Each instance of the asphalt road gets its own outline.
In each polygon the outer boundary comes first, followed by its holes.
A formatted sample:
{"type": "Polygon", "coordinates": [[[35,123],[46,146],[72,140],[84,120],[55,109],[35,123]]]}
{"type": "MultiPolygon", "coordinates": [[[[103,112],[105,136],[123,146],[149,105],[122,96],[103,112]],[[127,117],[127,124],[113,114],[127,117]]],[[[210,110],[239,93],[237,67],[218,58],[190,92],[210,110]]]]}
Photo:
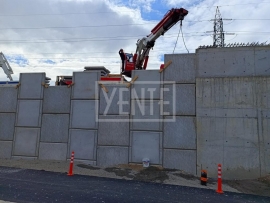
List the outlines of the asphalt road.
{"type": "Polygon", "coordinates": [[[5,167],[0,167],[0,200],[22,203],[29,202],[59,202],[63,203],[72,202],[78,202],[99,203],[103,202],[108,203],[121,202],[134,202],[138,203],[145,202],[171,202],[169,203],[177,202],[194,203],[198,202],[202,203],[207,202],[229,203],[238,202],[249,202],[270,203],[270,198],[266,197],[227,192],[223,194],[219,194],[212,190],[180,186],[141,182],[95,177],[79,175],[69,176],[63,173],[59,173],[43,171],[11,168],[5,167]]]}

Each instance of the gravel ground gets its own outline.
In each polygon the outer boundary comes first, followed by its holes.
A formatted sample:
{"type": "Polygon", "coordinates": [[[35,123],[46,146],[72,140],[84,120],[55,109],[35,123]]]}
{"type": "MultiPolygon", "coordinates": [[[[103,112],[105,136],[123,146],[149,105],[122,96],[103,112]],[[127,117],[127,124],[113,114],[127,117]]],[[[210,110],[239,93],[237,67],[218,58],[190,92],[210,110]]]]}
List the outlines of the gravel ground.
{"type": "MultiPolygon", "coordinates": [[[[200,185],[200,182],[198,178],[178,170],[167,170],[160,167],[150,167],[146,169],[143,169],[142,165],[120,165],[112,167],[104,168],[94,167],[81,162],[75,162],[74,164],[73,173],[76,174],[103,177],[119,179],[136,180],[142,181],[155,182],[167,184],[187,186],[200,188],[211,189],[216,190],[217,186],[216,181],[211,181],[205,186],[200,185]]],[[[4,166],[11,167],[27,169],[43,170],[47,171],[67,173],[69,166],[69,161],[52,161],[21,159],[0,159],[0,166],[4,166]]],[[[226,184],[223,184],[223,191],[239,192],[238,190],[226,184]]]]}

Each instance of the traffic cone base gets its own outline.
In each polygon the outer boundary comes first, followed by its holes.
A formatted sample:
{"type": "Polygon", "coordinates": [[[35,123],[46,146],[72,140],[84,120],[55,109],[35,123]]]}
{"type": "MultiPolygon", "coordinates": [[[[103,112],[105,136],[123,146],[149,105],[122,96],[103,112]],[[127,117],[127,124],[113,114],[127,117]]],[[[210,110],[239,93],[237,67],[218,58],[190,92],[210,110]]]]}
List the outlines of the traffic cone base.
{"type": "Polygon", "coordinates": [[[221,190],[216,190],[217,193],[221,194],[225,193],[221,190]]]}

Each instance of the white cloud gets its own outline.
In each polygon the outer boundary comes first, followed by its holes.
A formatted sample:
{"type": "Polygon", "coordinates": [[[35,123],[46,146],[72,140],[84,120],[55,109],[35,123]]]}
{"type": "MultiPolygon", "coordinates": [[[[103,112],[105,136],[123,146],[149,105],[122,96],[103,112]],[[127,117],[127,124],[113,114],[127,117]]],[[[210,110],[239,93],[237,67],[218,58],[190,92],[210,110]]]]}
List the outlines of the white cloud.
{"type": "MultiPolygon", "coordinates": [[[[263,3],[251,4],[256,2],[252,0],[234,0],[220,1],[206,0],[202,1],[172,0],[149,0],[145,1],[141,0],[134,1],[106,0],[97,1],[83,0],[28,0],[22,1],[6,0],[1,3],[2,12],[0,18],[0,46],[3,53],[11,57],[15,54],[20,54],[28,60],[28,65],[21,67],[17,64],[25,64],[11,59],[10,64],[15,72],[13,79],[18,79],[20,72],[45,72],[54,82],[56,75],[72,75],[72,71],[83,71],[84,66],[89,66],[93,65],[104,66],[114,73],[119,72],[120,67],[118,51],[121,47],[127,52],[135,52],[137,39],[147,35],[158,21],[143,20],[142,13],[150,13],[154,10],[159,10],[162,16],[166,13],[167,8],[178,7],[185,7],[189,12],[183,22],[184,39],[188,48],[191,53],[201,45],[209,45],[213,43],[212,36],[207,31],[213,31],[213,21],[209,21],[214,18],[216,9],[215,5],[221,5],[219,9],[223,18],[231,18],[235,21],[224,21],[224,30],[237,35],[225,35],[225,43],[263,41],[269,40],[269,35],[257,32],[270,32],[267,26],[270,21],[243,20],[247,19],[264,19],[269,18],[268,12],[270,8],[270,3],[263,3]],[[47,29],[14,29],[17,28],[44,28],[51,27],[47,29]],[[153,3],[161,7],[153,9],[153,3]],[[48,63],[47,59],[56,63],[48,63]],[[40,15],[42,14],[53,14],[51,15],[40,15]],[[15,15],[13,16],[2,16],[4,15],[15,15]]],[[[149,69],[154,68],[159,69],[161,55],[172,53],[179,30],[179,23],[157,40],[153,51],[150,52],[149,69]]],[[[174,53],[186,53],[181,33],[174,53]]],[[[5,74],[0,70],[0,80],[6,80],[5,74]]]]}
{"type": "Polygon", "coordinates": [[[140,8],[148,12],[149,12],[153,9],[151,7],[152,3],[153,3],[157,0],[129,0],[128,3],[129,1],[129,6],[134,7],[140,8]]]}

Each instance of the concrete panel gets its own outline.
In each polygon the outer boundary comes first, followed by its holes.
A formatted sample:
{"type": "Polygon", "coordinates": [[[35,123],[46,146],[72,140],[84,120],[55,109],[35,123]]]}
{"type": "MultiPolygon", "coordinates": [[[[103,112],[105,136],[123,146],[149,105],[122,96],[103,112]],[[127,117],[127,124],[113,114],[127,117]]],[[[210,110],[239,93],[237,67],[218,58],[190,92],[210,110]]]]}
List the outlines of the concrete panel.
{"type": "Polygon", "coordinates": [[[3,159],[11,159],[12,147],[12,141],[0,141],[0,158],[3,159]]]}
{"type": "Polygon", "coordinates": [[[270,50],[269,46],[265,46],[263,47],[255,47],[255,72],[256,76],[262,76],[269,75],[270,69],[269,71],[270,57],[270,50]]]}
{"type": "MultiPolygon", "coordinates": [[[[258,127],[258,123],[257,119],[253,118],[229,118],[225,119],[220,119],[221,123],[225,123],[224,136],[224,147],[245,147],[247,148],[258,147],[259,143],[258,127]]],[[[223,129],[219,129],[220,131],[223,129]]]]}
{"type": "Polygon", "coordinates": [[[207,49],[197,49],[196,53],[197,55],[197,77],[223,77],[230,76],[228,77],[249,76],[255,76],[255,64],[254,47],[241,47],[237,48],[233,48],[223,48],[215,49],[217,48],[207,49]]]}
{"type": "Polygon", "coordinates": [[[21,99],[43,99],[43,92],[44,88],[41,84],[45,82],[45,73],[20,73],[20,81],[19,79],[20,84],[18,98],[21,99]]]}
{"type": "Polygon", "coordinates": [[[197,117],[197,123],[196,121],[197,127],[197,141],[198,153],[200,153],[199,150],[199,146],[201,150],[208,150],[209,145],[210,146],[222,146],[223,148],[224,142],[225,132],[226,118],[207,118],[197,117]],[[206,146],[208,148],[202,148],[206,146]]]}
{"type": "Polygon", "coordinates": [[[268,118],[263,118],[262,121],[262,134],[260,138],[260,152],[261,170],[262,176],[266,175],[269,173],[270,169],[270,135],[269,137],[270,129],[270,119],[268,118]]]}
{"type": "Polygon", "coordinates": [[[45,88],[44,91],[43,110],[43,113],[69,113],[70,111],[70,104],[71,92],[71,88],[67,88],[66,86],[51,86],[53,87],[45,88]]]}
{"type": "MultiPolygon", "coordinates": [[[[203,79],[205,78],[196,78],[196,108],[208,108],[212,107],[212,108],[216,107],[216,105],[213,101],[212,95],[215,93],[217,93],[219,92],[215,92],[214,88],[215,86],[214,78],[208,79],[210,78],[203,79]]],[[[221,98],[222,102],[222,106],[224,100],[225,99],[221,98]]],[[[221,96],[224,95],[223,92],[220,93],[221,96]]],[[[221,90],[222,91],[223,89],[224,88],[220,88],[221,90]]],[[[216,98],[219,96],[215,97],[216,98]]]]}
{"type": "MultiPolygon", "coordinates": [[[[258,105],[263,109],[270,109],[270,90],[269,92],[270,86],[270,77],[258,77],[260,78],[256,78],[257,90],[258,97],[257,95],[258,101],[258,105]]],[[[269,116],[270,118],[270,115],[269,116]]]]}
{"type": "Polygon", "coordinates": [[[224,146],[224,162],[222,174],[224,178],[231,179],[251,179],[260,177],[260,165],[259,152],[259,148],[257,147],[241,147],[237,146],[233,147],[228,147],[224,146]]]}
{"type": "Polygon", "coordinates": [[[66,160],[67,152],[67,144],[65,143],[42,143],[41,141],[39,151],[39,159],[44,160],[66,160]]]}
{"type": "Polygon", "coordinates": [[[99,146],[97,149],[97,166],[112,166],[120,164],[127,164],[128,162],[128,147],[104,146],[99,146]]]}
{"type": "Polygon", "coordinates": [[[0,112],[16,112],[17,99],[17,95],[18,89],[16,89],[13,87],[0,87],[0,112]]]}
{"type": "Polygon", "coordinates": [[[263,144],[265,148],[269,148],[270,150],[270,135],[269,137],[270,133],[270,118],[268,119],[264,118],[263,120],[262,118],[262,140],[260,140],[261,144],[263,144]]]}
{"type": "Polygon", "coordinates": [[[17,128],[19,127],[15,128],[15,137],[14,146],[13,155],[18,156],[37,156],[37,146],[39,141],[40,133],[40,128],[17,128]]]}
{"type": "Polygon", "coordinates": [[[131,87],[131,98],[134,99],[138,98],[139,99],[160,99],[160,84],[162,80],[162,74],[159,73],[159,70],[135,70],[133,71],[132,72],[132,79],[138,76],[137,80],[134,83],[131,87]]]}
{"type": "Polygon", "coordinates": [[[219,146],[223,145],[229,147],[254,147],[258,146],[258,136],[257,123],[257,119],[253,118],[197,118],[197,129],[198,145],[214,145],[219,146]]]}
{"type": "Polygon", "coordinates": [[[194,54],[165,54],[164,59],[164,63],[166,63],[172,60],[172,64],[163,72],[164,76],[164,81],[173,81],[177,83],[195,83],[195,78],[196,74],[195,67],[195,63],[196,55],[194,54]]]}
{"type": "Polygon", "coordinates": [[[41,137],[41,142],[68,142],[68,138],[69,120],[69,115],[67,114],[43,114],[42,118],[41,137]]]}
{"type": "Polygon", "coordinates": [[[91,71],[87,72],[73,72],[73,82],[75,83],[73,87],[72,85],[72,94],[71,98],[74,99],[98,99],[98,88],[97,81],[99,81],[101,73],[99,72],[101,71],[91,71]]]}
{"type": "Polygon", "coordinates": [[[197,166],[198,164],[197,172],[201,171],[201,166],[208,171],[209,177],[216,177],[217,164],[224,164],[224,178],[232,179],[235,178],[247,178],[256,177],[260,171],[260,168],[257,168],[259,157],[257,119],[253,118],[225,118],[197,117],[197,166]],[[240,173],[242,169],[244,170],[241,176],[240,173]],[[254,154],[253,155],[249,155],[249,151],[254,154]]]}
{"type": "Polygon", "coordinates": [[[196,175],[196,150],[178,150],[168,149],[164,149],[164,155],[163,166],[164,168],[177,169],[184,171],[190,174],[196,175]]]}
{"type": "Polygon", "coordinates": [[[86,101],[74,100],[72,100],[71,103],[71,113],[70,128],[77,128],[92,129],[96,129],[97,127],[96,117],[98,114],[96,107],[96,103],[94,103],[99,101],[92,100],[86,101]]]}
{"type": "Polygon", "coordinates": [[[174,85],[164,85],[164,102],[170,102],[164,104],[164,112],[168,112],[170,116],[171,115],[194,115],[196,114],[195,105],[195,101],[196,97],[195,92],[195,85],[189,84],[176,84],[174,85]],[[174,93],[173,88],[175,88],[175,92],[174,93]],[[173,106],[174,107],[176,108],[174,110],[173,106]]]}
{"type": "Polygon", "coordinates": [[[119,85],[104,84],[109,92],[107,93],[102,89],[100,89],[100,104],[99,102],[100,110],[100,114],[105,115],[129,115],[130,113],[130,89],[125,87],[127,86],[126,85],[122,85],[118,84],[119,85]]]}
{"type": "Polygon", "coordinates": [[[162,160],[162,133],[156,132],[146,132],[133,131],[132,133],[131,131],[130,150],[130,162],[137,162],[142,163],[142,159],[145,158],[149,158],[151,164],[161,164],[162,160]]]}
{"type": "Polygon", "coordinates": [[[76,159],[90,160],[94,160],[96,159],[97,131],[93,130],[75,130],[71,129],[70,132],[70,146],[68,156],[67,158],[70,158],[71,152],[74,151],[76,159]]]}
{"type": "Polygon", "coordinates": [[[16,126],[31,127],[39,127],[41,122],[42,103],[42,100],[18,100],[18,104],[17,117],[16,126]]]}
{"type": "Polygon", "coordinates": [[[247,108],[249,109],[256,108],[257,91],[256,83],[256,79],[252,78],[242,77],[244,78],[210,78],[212,79],[206,78],[196,78],[196,107],[199,108],[247,108]]]}
{"type": "MultiPolygon", "coordinates": [[[[261,176],[265,176],[269,174],[270,168],[270,148],[260,148],[261,160],[260,158],[261,166],[261,176]]],[[[269,147],[270,145],[270,143],[266,143],[268,144],[269,147]]]]}
{"type": "Polygon", "coordinates": [[[143,100],[132,100],[131,103],[132,107],[131,112],[131,120],[132,118],[131,129],[134,130],[142,130],[157,131],[161,131],[162,129],[162,117],[160,111],[160,101],[154,100],[155,101],[143,100]]]}
{"type": "Polygon", "coordinates": [[[196,130],[195,117],[181,117],[177,116],[175,122],[165,122],[164,125],[164,148],[170,148],[189,149],[196,149],[196,130]]]}
{"type": "Polygon", "coordinates": [[[0,140],[8,141],[9,140],[13,140],[14,131],[15,121],[15,117],[16,119],[15,113],[0,113],[0,140]]]}
{"type": "Polygon", "coordinates": [[[111,145],[124,146],[128,146],[129,144],[129,124],[128,119],[129,121],[129,116],[99,116],[99,119],[105,120],[108,119],[115,119],[115,122],[104,122],[100,121],[99,123],[98,136],[98,144],[101,145],[111,145]],[[119,122],[120,119],[125,120],[128,122],[119,122]]]}

